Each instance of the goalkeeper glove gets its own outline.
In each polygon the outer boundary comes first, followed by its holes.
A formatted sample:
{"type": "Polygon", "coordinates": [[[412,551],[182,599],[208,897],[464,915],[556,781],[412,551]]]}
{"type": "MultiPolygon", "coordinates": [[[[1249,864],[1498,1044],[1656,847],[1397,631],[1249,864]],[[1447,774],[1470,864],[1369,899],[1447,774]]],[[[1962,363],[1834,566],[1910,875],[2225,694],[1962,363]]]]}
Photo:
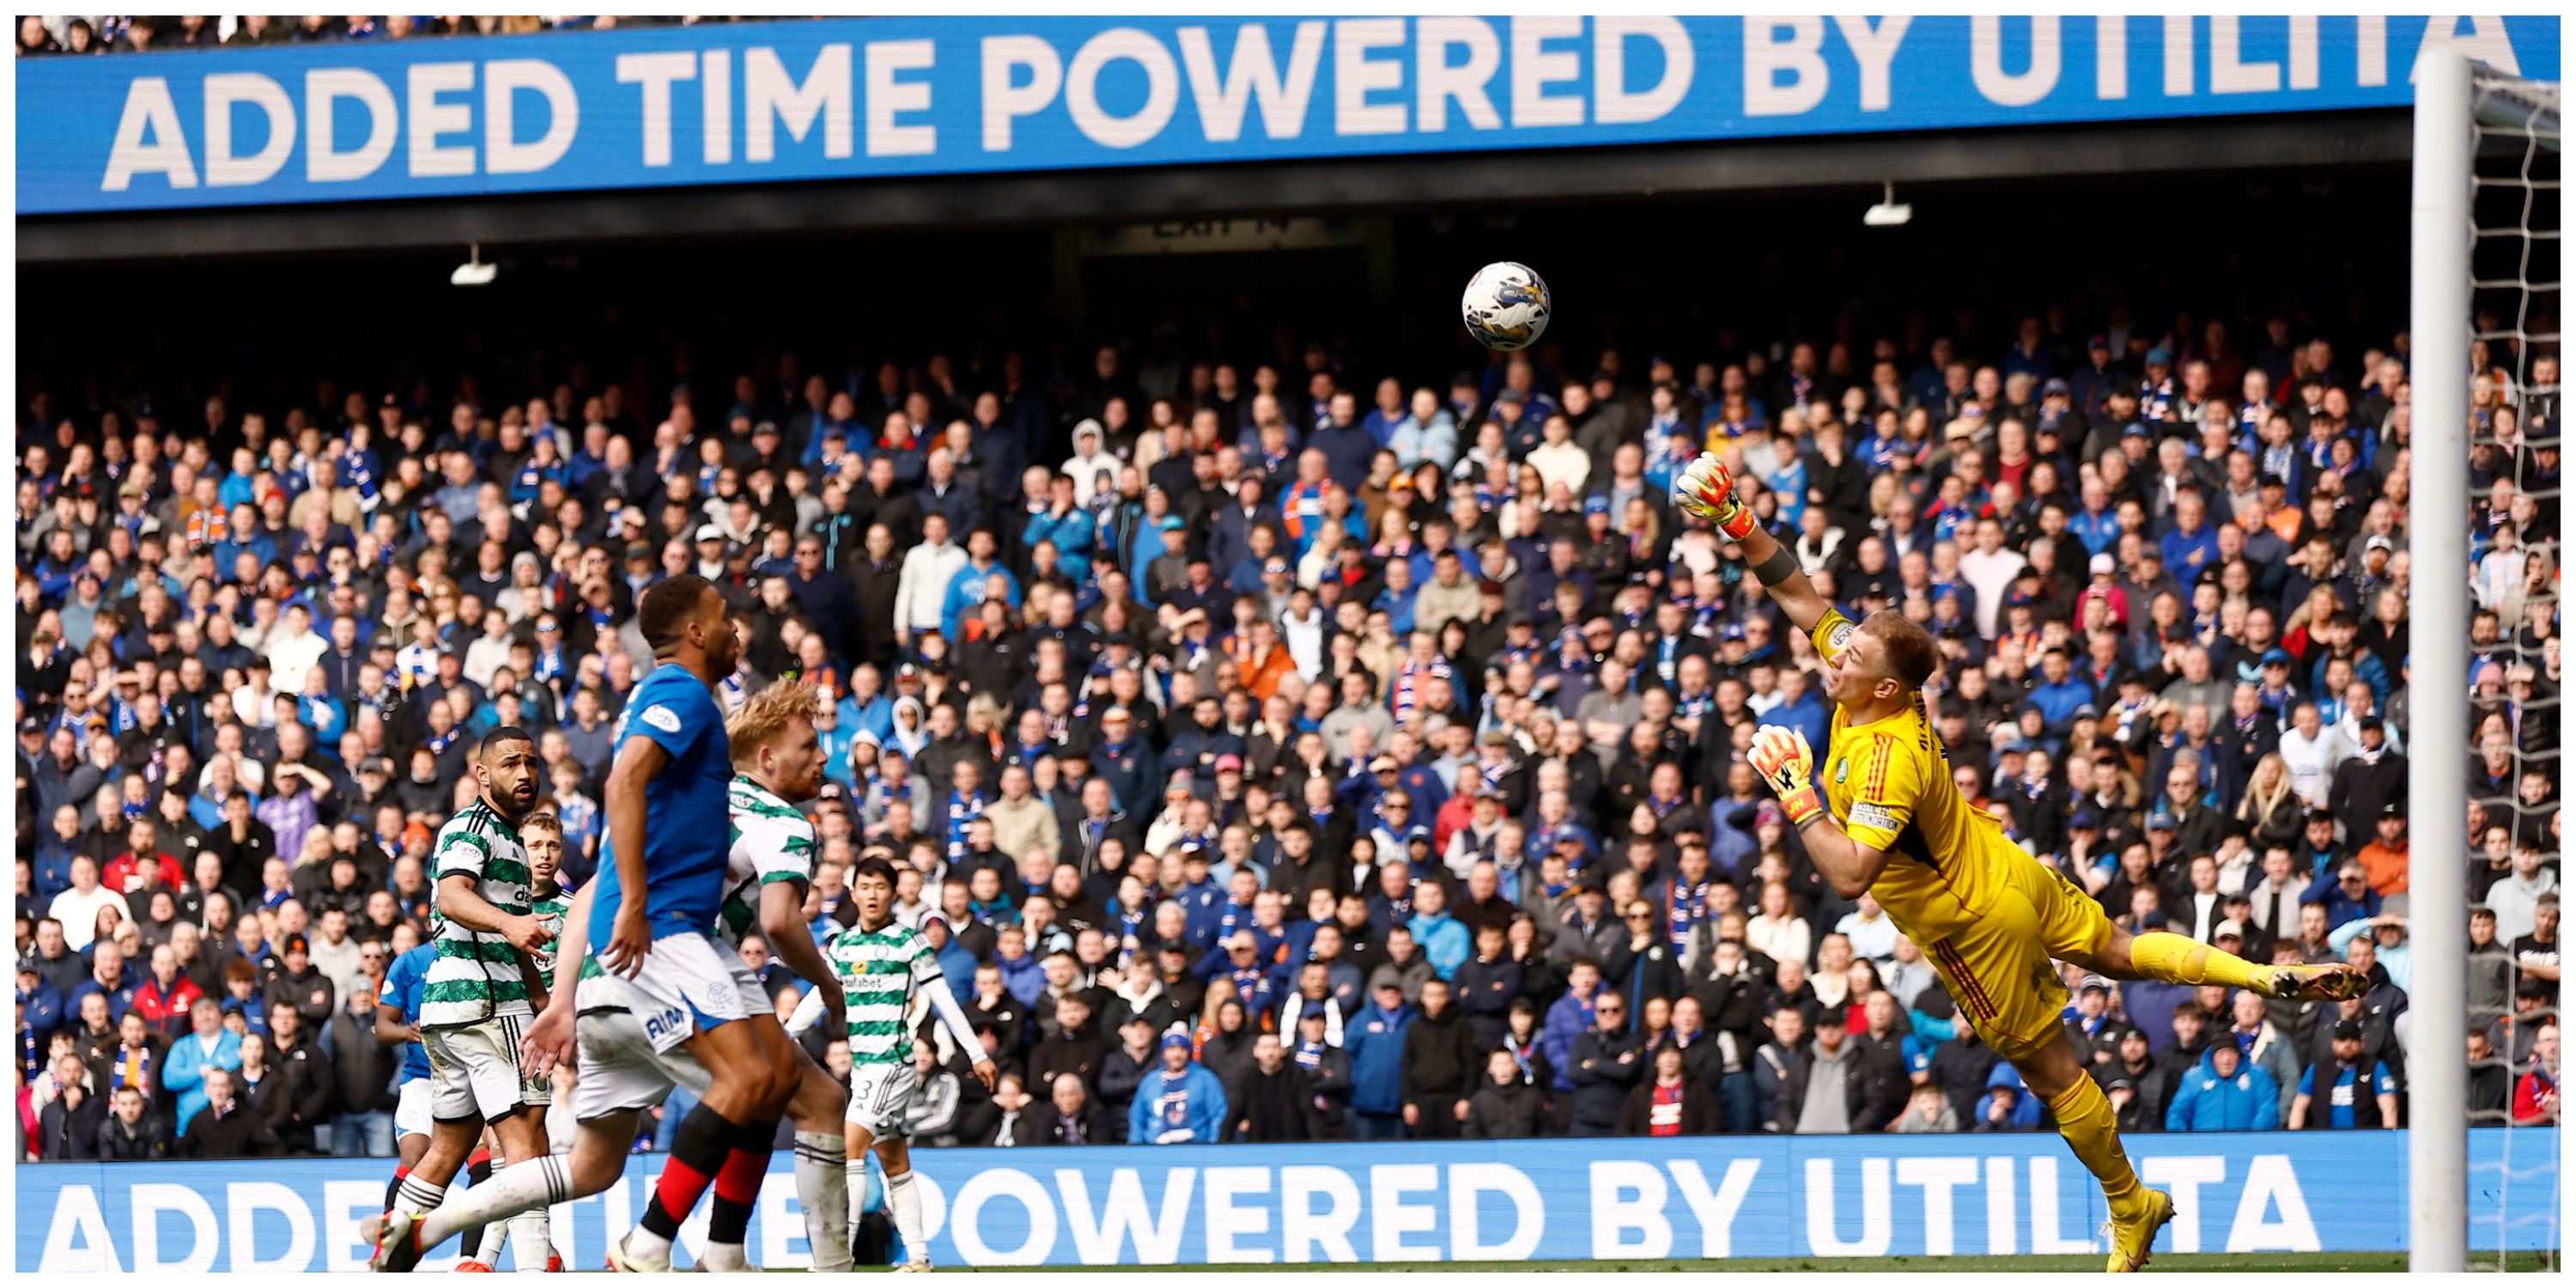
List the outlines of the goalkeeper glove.
{"type": "Polygon", "coordinates": [[[1678,506],[1687,512],[1710,521],[1730,538],[1740,541],[1756,526],[1755,516],[1734,494],[1734,479],[1720,456],[1715,453],[1703,453],[1675,480],[1672,497],[1678,506]]]}
{"type": "Polygon", "coordinates": [[[1794,829],[1825,812],[1825,808],[1813,784],[1814,753],[1802,732],[1781,726],[1766,726],[1758,729],[1746,757],[1780,801],[1794,829]]]}

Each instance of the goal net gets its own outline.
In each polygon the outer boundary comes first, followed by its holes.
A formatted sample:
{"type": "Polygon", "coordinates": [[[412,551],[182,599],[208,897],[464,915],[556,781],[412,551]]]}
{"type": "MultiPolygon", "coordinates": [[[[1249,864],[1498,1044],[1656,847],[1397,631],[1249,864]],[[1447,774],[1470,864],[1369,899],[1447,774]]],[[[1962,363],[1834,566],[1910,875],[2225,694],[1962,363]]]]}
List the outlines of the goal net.
{"type": "Polygon", "coordinates": [[[2494,74],[2450,57],[2418,68],[2414,214],[2412,537],[2410,731],[2411,909],[2411,1245],[2417,1270],[2528,1264],[2533,1248],[2554,1262],[2559,1233],[2556,892],[2562,729],[2560,615],[2560,135],[2558,86],[2494,74]],[[2453,834],[2462,846],[2429,843],[2453,834]]]}

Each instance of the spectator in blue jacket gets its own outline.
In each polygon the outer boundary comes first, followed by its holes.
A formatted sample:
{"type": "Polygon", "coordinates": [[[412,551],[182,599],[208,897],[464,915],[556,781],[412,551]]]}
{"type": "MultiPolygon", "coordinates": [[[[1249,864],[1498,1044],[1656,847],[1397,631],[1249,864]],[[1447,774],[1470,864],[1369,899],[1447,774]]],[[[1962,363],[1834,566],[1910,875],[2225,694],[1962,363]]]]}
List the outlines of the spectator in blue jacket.
{"type": "Polygon", "coordinates": [[[1090,512],[1076,503],[1072,476],[1058,473],[1051,479],[1047,509],[1029,514],[1022,536],[1023,547],[1033,550],[1042,540],[1056,545],[1059,568],[1078,585],[1088,581],[1098,525],[1090,512]]]}
{"type": "Polygon", "coordinates": [[[2164,1129],[2170,1132],[2270,1130],[2280,1127],[2279,1091],[2269,1071],[2244,1062],[2238,1044],[2224,1041],[2212,1044],[2201,1060],[2183,1075],[2166,1115],[2164,1129]]]}
{"type": "Polygon", "coordinates": [[[1350,1057],[1352,1088],[1351,1140],[1395,1140],[1403,1138],[1401,1068],[1406,1033],[1416,1014],[1405,1002],[1400,984],[1390,979],[1380,981],[1368,1006],[1345,1029],[1344,1046],[1350,1057]]]}
{"type": "Polygon", "coordinates": [[[2159,548],[2164,564],[2187,584],[2197,578],[2205,568],[2215,565],[2220,557],[2215,530],[2206,524],[2206,504],[2196,490],[2186,489],[2177,494],[2171,515],[2173,526],[2160,539],[2159,548]]]}
{"type": "Polygon", "coordinates": [[[2028,701],[2039,709],[2050,731],[2062,734],[2068,729],[2078,709],[2094,705],[2097,697],[2096,690],[2073,674],[2071,658],[2063,647],[2051,647],[2041,658],[2042,683],[2030,692],[2028,701]]]}
{"type": "Polygon", "coordinates": [[[41,1072],[46,1054],[44,1036],[65,1027],[63,994],[43,977],[31,955],[20,961],[17,973],[16,1011],[22,1061],[32,1077],[41,1072]]]}
{"type": "Polygon", "coordinates": [[[2008,1062],[1999,1062],[1989,1074],[1986,1092],[1975,1105],[1973,1132],[2014,1132],[2036,1130],[2041,1119],[2039,1098],[2032,1094],[2016,1069],[2008,1062]]]}
{"type": "Polygon", "coordinates": [[[1018,578],[996,560],[997,542],[991,528],[979,527],[970,533],[967,542],[968,562],[953,575],[942,600],[942,629],[951,641],[957,640],[964,619],[991,594],[994,579],[1000,579],[1003,597],[1014,610],[1021,605],[1022,591],[1018,578]]]}
{"type": "Polygon", "coordinates": [[[1027,949],[1026,933],[1019,925],[1002,925],[997,932],[994,964],[1001,970],[1006,990],[1024,1005],[1033,1005],[1046,985],[1042,961],[1027,949]]]}
{"type": "Polygon", "coordinates": [[[1450,980],[1460,966],[1464,965],[1472,954],[1472,937],[1465,925],[1445,911],[1445,888],[1436,880],[1423,880],[1414,885],[1415,914],[1406,925],[1420,944],[1437,977],[1444,981],[1450,980]]]}
{"type": "Polygon", "coordinates": [[[164,1083],[176,1099],[172,1119],[183,1137],[193,1117],[208,1103],[203,1081],[206,1069],[238,1070],[242,1064],[240,1038],[222,1024],[220,1008],[214,998],[200,997],[191,1008],[192,1032],[172,1041],[164,1061],[164,1083]]]}
{"type": "MultiPolygon", "coordinates": [[[[1780,672],[1778,690],[1782,700],[1760,715],[1757,726],[1779,726],[1801,732],[1813,747],[1830,741],[1833,706],[1822,698],[1819,686],[1804,673],[1784,668],[1780,672]]],[[[1822,774],[1825,761],[1818,759],[1818,773],[1822,774]]]]}
{"type": "Polygon", "coordinates": [[[1570,1097],[1575,1088],[1571,1079],[1571,1051],[1576,1040],[1594,1026],[1593,1003],[1602,983],[1599,964],[1587,958],[1578,958],[1567,969],[1568,990],[1548,1008],[1541,1029],[1541,1047],[1555,1076],[1552,1090],[1561,1097],[1570,1097]]]}
{"type": "Polygon", "coordinates": [[[90,993],[97,993],[105,997],[109,1007],[111,1023],[120,1021],[133,1004],[136,991],[141,981],[138,972],[127,968],[123,952],[114,940],[101,939],[91,946],[91,972],[66,995],[64,1004],[70,1014],[77,1015],[83,998],[90,993]]]}
{"type": "Polygon", "coordinates": [[[1176,1025],[1161,1040],[1162,1071],[1141,1079],[1130,1112],[1130,1143],[1146,1144],[1217,1143],[1226,1121],[1227,1099],[1219,1078],[1193,1058],[1192,1041],[1186,1029],[1176,1025]]]}
{"type": "Polygon", "coordinates": [[[2324,906],[2330,930],[2354,921],[2375,918],[2381,914],[2381,898],[2369,885],[2367,871],[2358,861],[2347,860],[2334,870],[2319,874],[2299,898],[2301,903],[2316,903],[2324,906]]]}

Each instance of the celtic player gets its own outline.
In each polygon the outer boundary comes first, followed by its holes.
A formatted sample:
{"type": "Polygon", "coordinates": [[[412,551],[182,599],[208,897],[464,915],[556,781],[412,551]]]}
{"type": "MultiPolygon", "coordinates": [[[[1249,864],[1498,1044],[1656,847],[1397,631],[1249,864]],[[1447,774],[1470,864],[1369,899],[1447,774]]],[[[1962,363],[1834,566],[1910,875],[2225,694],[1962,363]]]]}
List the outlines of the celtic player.
{"type": "MultiPolygon", "coordinates": [[[[555,985],[556,943],[562,933],[571,897],[557,882],[564,850],[560,820],[550,810],[541,806],[520,823],[519,831],[530,874],[531,910],[551,941],[530,953],[540,983],[550,997],[555,985]]],[[[546,1121],[552,1090],[548,1078],[527,1075],[528,1111],[539,1141],[551,1145],[546,1121]]],[[[508,1221],[496,1220],[485,1227],[478,1246],[468,1248],[471,1261],[487,1268],[496,1268],[507,1241],[508,1221]]],[[[542,1260],[549,1271],[562,1269],[560,1252],[549,1248],[542,1260]]],[[[474,1183],[489,1185],[489,1172],[474,1183]]]]}
{"type": "MultiPolygon", "coordinates": [[[[904,1271],[929,1270],[928,1240],[909,1164],[905,1120],[917,1088],[910,1017],[915,997],[924,995],[961,1048],[973,1054],[972,1072],[989,1092],[996,1084],[997,1070],[946,983],[934,950],[918,933],[894,921],[895,881],[892,866],[872,857],[857,864],[848,886],[858,912],[858,924],[834,938],[824,952],[841,978],[847,1009],[847,1031],[852,1067],[846,1127],[848,1165],[857,1170],[873,1145],[883,1165],[888,1206],[909,1258],[904,1271]]],[[[805,1027],[821,1010],[811,996],[790,1020],[791,1029],[805,1027]]],[[[851,1192],[861,1192],[864,1184],[854,1177],[851,1192]]]]}
{"type": "MultiPolygon", "coordinates": [[[[484,735],[471,758],[478,795],[441,828],[431,850],[437,885],[431,961],[420,995],[418,1031],[430,1068],[431,1139],[426,1153],[399,1183],[386,1229],[435,1209],[488,1123],[510,1161],[542,1160],[547,1145],[530,1107],[545,1103],[544,1084],[521,1076],[517,1051],[535,1002],[546,1000],[532,955],[552,937],[532,911],[531,874],[518,827],[537,802],[538,765],[534,740],[520,728],[506,726],[484,735]]],[[[547,1214],[540,1208],[514,1220],[523,1248],[548,1248],[547,1214]]]]}

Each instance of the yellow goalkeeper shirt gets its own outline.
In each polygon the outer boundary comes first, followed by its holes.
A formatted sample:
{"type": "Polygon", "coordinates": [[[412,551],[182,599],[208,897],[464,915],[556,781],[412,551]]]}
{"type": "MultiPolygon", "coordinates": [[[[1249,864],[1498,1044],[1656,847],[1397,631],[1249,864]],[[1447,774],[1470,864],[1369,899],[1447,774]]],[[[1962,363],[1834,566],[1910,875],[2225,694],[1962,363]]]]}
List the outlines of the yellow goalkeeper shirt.
{"type": "MultiPolygon", "coordinates": [[[[1973,923],[1991,908],[2003,882],[2003,864],[2028,857],[2003,837],[1999,823],[1964,799],[1952,779],[1946,749],[1931,725],[1920,693],[1905,711],[1857,726],[1837,705],[1821,770],[1828,810],[1851,838],[1891,856],[1871,887],[1871,894],[1911,939],[1927,948],[1973,923]]],[[[1830,609],[1810,634],[1817,651],[1828,661],[1840,652],[1856,625],[1830,609]]]]}

